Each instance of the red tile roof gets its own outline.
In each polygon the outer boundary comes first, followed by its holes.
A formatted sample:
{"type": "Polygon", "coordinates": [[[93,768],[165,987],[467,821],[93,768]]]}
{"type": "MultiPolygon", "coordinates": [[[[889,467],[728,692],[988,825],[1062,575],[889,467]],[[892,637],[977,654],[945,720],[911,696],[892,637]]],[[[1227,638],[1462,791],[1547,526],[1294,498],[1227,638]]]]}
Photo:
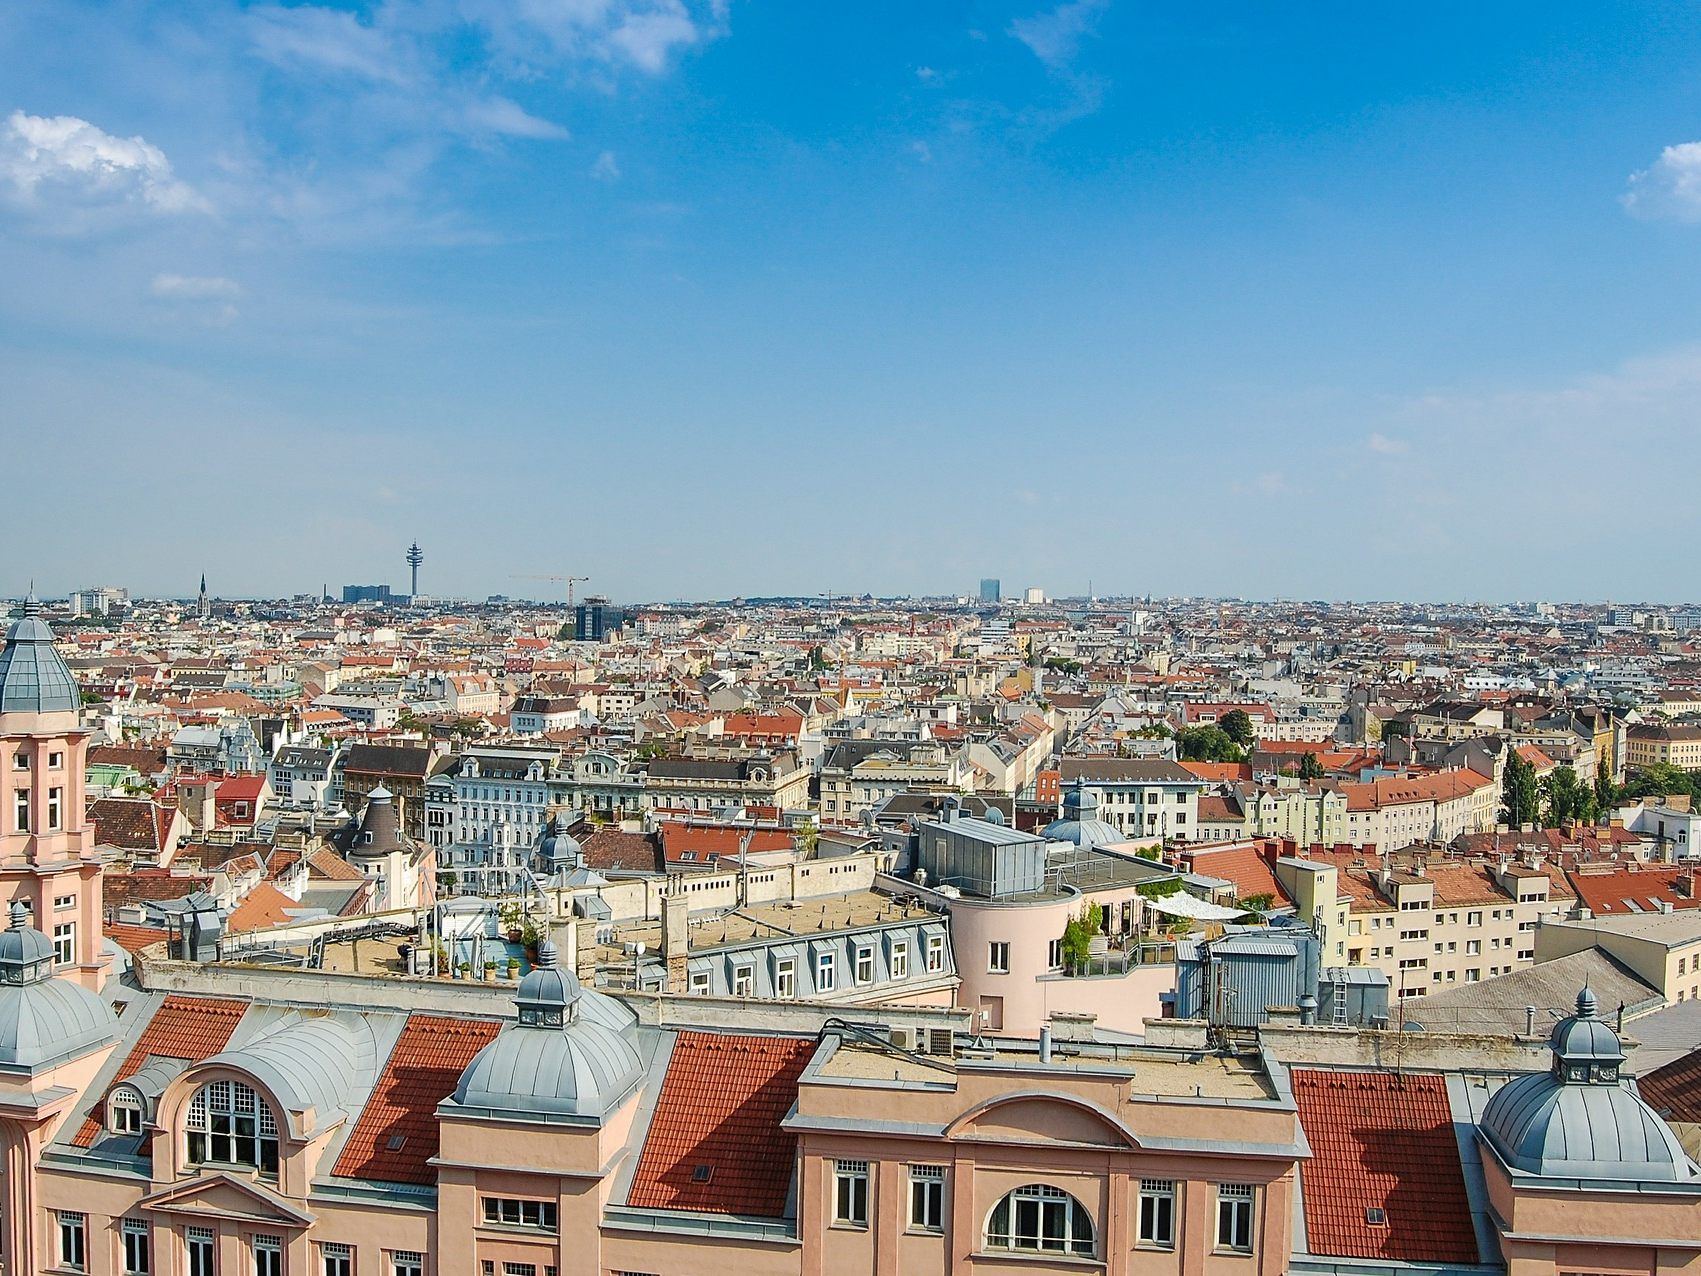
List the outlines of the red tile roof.
{"type": "Polygon", "coordinates": [[[798,1078],[816,1048],[813,1040],[681,1031],[678,1035],[627,1201],[637,1208],[673,1209],[764,1217],[782,1217],[793,1177],[796,1138],[780,1127],[796,1100],[798,1078]],[[698,1181],[698,1167],[709,1166],[707,1181],[698,1181]]]}
{"type": "Polygon", "coordinates": [[[107,922],[102,927],[103,936],[117,943],[128,952],[134,953],[153,944],[165,941],[169,936],[165,929],[153,927],[107,922]]]}
{"type": "MultiPolygon", "coordinates": [[[[224,999],[169,995],[162,1003],[113,1078],[113,1082],[125,1079],[140,1070],[151,1056],[199,1061],[223,1051],[247,1007],[247,1002],[224,999]]],[[[101,1127],[100,1104],[86,1118],[73,1141],[76,1146],[88,1147],[92,1145],[101,1127]]]]}
{"type": "Polygon", "coordinates": [[[435,1112],[437,1105],[453,1092],[463,1071],[482,1048],[494,1039],[502,1025],[492,1021],[411,1014],[379,1079],[333,1169],[334,1176],[431,1185],[437,1173],[429,1163],[439,1152],[439,1128],[435,1112]]]}
{"type": "Polygon", "coordinates": [[[229,915],[226,928],[232,934],[263,929],[283,924],[290,920],[303,907],[268,882],[259,882],[229,915]]]}
{"type": "Polygon", "coordinates": [[[1659,864],[1644,868],[1628,866],[1607,872],[1573,871],[1567,876],[1580,902],[1597,916],[1658,912],[1661,903],[1669,904],[1675,911],[1701,907],[1701,892],[1691,886],[1693,871],[1659,864]]]}
{"type": "Polygon", "coordinates": [[[1291,1077],[1299,1116],[1314,1155],[1300,1168],[1308,1252],[1333,1257],[1379,1258],[1414,1262],[1475,1264],[1479,1257],[1444,1080],[1441,1076],[1295,1069],[1291,1077]],[[1386,1224],[1367,1223],[1367,1208],[1385,1210],[1386,1224]]]}
{"type": "Polygon", "coordinates": [[[1641,1097],[1667,1120],[1688,1124],[1701,1124],[1701,1049],[1696,1049],[1637,1079],[1637,1087],[1641,1097]]]}

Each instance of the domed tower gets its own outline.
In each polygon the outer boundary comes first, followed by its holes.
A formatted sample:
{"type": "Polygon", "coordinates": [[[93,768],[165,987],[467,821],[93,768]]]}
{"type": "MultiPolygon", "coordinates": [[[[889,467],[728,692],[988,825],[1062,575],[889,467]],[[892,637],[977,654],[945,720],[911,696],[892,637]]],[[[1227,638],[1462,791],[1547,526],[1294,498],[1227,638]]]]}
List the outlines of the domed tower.
{"type": "Polygon", "coordinates": [[[368,794],[361,820],[347,849],[347,857],[351,864],[376,882],[373,910],[382,911],[423,906],[432,902],[435,875],[433,854],[430,848],[416,844],[402,832],[393,796],[386,787],[379,785],[368,794]]]}
{"type": "Polygon", "coordinates": [[[1577,997],[1575,1014],[1557,1023],[1550,1038],[1551,1066],[1547,1072],[1524,1075],[1499,1088],[1485,1107],[1478,1129],[1509,1172],[1552,1179],[1690,1182],[1695,1176],[1675,1133],[1626,1083],[1620,1072],[1626,1056],[1616,1032],[1599,1017],[1595,995],[1586,985],[1577,997]]]}
{"type": "Polygon", "coordinates": [[[93,830],[85,826],[85,768],[88,734],[81,725],[81,692],[56,647],[53,633],[41,617],[41,607],[32,594],[8,632],[0,657],[0,901],[23,901],[51,942],[57,967],[73,975],[86,987],[99,989],[109,960],[104,951],[100,865],[95,856],[93,830]]]}
{"type": "Polygon", "coordinates": [[[537,1120],[600,1125],[636,1090],[644,1068],[630,1039],[630,1014],[603,995],[584,989],[573,973],[559,966],[556,945],[546,940],[539,948],[537,967],[521,981],[515,998],[519,1016],[473,1059],[461,1078],[452,1100],[462,1109],[498,1117],[518,1115],[537,1120]]]}
{"type": "Polygon", "coordinates": [[[99,994],[70,977],[54,977],[56,957],[54,941],[30,924],[24,903],[11,904],[9,928],[0,933],[0,1072],[9,1094],[0,1117],[0,1145],[5,1151],[8,1172],[0,1176],[0,1260],[7,1272],[38,1270],[31,1260],[33,1220],[39,1216],[36,1167],[44,1149],[77,1106],[107,1059],[118,1034],[115,1014],[99,994]]]}
{"type": "Polygon", "coordinates": [[[1125,835],[1114,826],[1098,818],[1098,804],[1096,796],[1088,790],[1083,782],[1078,780],[1065,792],[1062,817],[1046,826],[1041,835],[1048,841],[1070,843],[1083,850],[1127,840],[1125,835]]]}

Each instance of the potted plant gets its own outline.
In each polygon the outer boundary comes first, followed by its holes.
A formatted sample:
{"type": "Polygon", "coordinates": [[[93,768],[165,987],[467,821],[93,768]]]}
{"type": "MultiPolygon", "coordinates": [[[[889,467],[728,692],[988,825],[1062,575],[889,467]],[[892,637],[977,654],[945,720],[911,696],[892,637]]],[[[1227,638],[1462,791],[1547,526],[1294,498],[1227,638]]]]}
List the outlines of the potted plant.
{"type": "Polygon", "coordinates": [[[494,982],[496,978],[496,974],[497,964],[495,960],[487,960],[484,965],[483,977],[486,982],[494,982]]]}
{"type": "Polygon", "coordinates": [[[535,959],[542,936],[541,932],[535,921],[529,916],[523,920],[519,942],[523,943],[528,956],[535,959]]]}
{"type": "Polygon", "coordinates": [[[510,957],[507,962],[507,979],[516,981],[519,977],[521,964],[518,958],[510,957]]]}
{"type": "Polygon", "coordinates": [[[462,979],[471,979],[472,967],[470,962],[462,962],[457,971],[462,979]]]}

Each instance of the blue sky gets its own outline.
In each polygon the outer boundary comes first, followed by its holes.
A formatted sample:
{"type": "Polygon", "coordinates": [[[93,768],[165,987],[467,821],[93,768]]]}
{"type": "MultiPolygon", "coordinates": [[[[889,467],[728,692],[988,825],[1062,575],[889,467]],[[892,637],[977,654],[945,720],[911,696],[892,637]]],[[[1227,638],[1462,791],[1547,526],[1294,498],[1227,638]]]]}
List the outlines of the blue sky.
{"type": "Polygon", "coordinates": [[[1652,4],[1431,6],[904,3],[830,7],[759,0],[406,0],[355,6],[22,2],[0,8],[0,438],[14,538],[0,592],[118,582],[146,592],[267,593],[405,578],[404,545],[423,543],[426,587],[463,596],[547,590],[514,575],[575,571],[618,598],[718,597],[736,593],[969,591],[983,574],[1014,588],[1349,598],[1677,598],[1701,595],[1680,564],[1701,526],[1694,480],[1701,451],[1701,10],[1652,4]]]}

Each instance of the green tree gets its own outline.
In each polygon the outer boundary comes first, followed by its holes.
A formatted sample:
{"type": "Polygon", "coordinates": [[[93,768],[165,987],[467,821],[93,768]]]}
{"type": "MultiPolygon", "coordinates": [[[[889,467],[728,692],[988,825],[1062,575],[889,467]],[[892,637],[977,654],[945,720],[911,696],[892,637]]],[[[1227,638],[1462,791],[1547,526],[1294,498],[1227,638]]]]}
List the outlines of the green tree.
{"type": "Polygon", "coordinates": [[[1235,709],[1222,716],[1217,725],[1236,744],[1244,749],[1251,745],[1255,737],[1254,727],[1250,716],[1243,710],[1235,709]]]}
{"type": "Polygon", "coordinates": [[[1656,763],[1631,773],[1622,792],[1621,797],[1637,798],[1656,796],[1687,795],[1694,797],[1697,793],[1697,777],[1670,764],[1656,763]]]}
{"type": "Polygon", "coordinates": [[[1535,824],[1540,818],[1541,795],[1533,766],[1514,749],[1510,751],[1502,781],[1503,805],[1502,814],[1503,822],[1514,828],[1527,824],[1535,824]]]}
{"type": "Polygon", "coordinates": [[[1299,778],[1303,781],[1318,780],[1323,778],[1325,773],[1324,767],[1315,754],[1309,752],[1302,755],[1299,768],[1299,778]]]}
{"type": "Polygon", "coordinates": [[[1541,780],[1540,786],[1545,805],[1544,819],[1547,827],[1558,827],[1585,819],[1591,812],[1594,802],[1592,790],[1583,785],[1573,768],[1563,764],[1541,780]]]}
{"type": "Polygon", "coordinates": [[[1620,788],[1605,769],[1597,771],[1594,783],[1595,804],[1597,817],[1617,805],[1621,795],[1620,788]]]}
{"type": "Polygon", "coordinates": [[[1245,753],[1219,725],[1203,725],[1184,729],[1176,734],[1178,754],[1182,760],[1212,762],[1240,762],[1245,760],[1245,753]]]}
{"type": "Polygon", "coordinates": [[[1103,910],[1099,904],[1089,904],[1078,915],[1067,922],[1061,938],[1061,952],[1063,961],[1067,969],[1076,969],[1085,964],[1090,958],[1092,939],[1102,930],[1103,910]]]}

